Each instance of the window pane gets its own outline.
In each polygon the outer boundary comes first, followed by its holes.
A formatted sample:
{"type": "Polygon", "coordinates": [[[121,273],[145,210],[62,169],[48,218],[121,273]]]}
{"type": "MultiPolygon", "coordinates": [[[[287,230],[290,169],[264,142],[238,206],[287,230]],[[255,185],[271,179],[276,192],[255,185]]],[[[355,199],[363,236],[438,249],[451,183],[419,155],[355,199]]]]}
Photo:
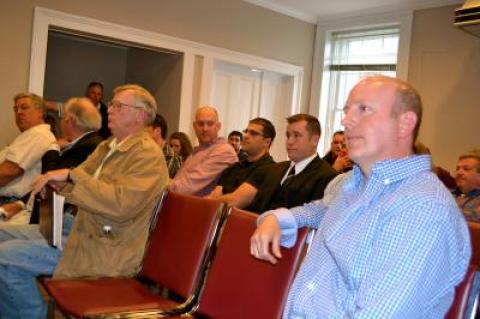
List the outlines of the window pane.
{"type": "Polygon", "coordinates": [[[396,69],[399,35],[399,29],[391,27],[363,30],[357,30],[349,32],[332,32],[325,46],[325,69],[322,90],[321,107],[327,109],[327,122],[323,124],[325,133],[324,146],[327,151],[334,131],[343,129],[341,122],[344,104],[352,87],[362,78],[366,76],[377,75],[396,76],[396,69]]]}

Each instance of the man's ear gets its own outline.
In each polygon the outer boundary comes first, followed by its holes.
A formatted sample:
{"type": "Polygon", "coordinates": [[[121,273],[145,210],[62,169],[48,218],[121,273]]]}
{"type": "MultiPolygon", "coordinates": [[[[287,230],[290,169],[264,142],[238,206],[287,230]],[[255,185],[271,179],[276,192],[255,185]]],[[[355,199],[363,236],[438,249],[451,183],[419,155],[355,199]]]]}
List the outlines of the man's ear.
{"type": "Polygon", "coordinates": [[[269,148],[271,147],[273,143],[272,138],[265,138],[265,142],[266,144],[269,148]]]}
{"type": "Polygon", "coordinates": [[[413,135],[413,132],[417,123],[418,119],[417,115],[412,111],[408,111],[401,114],[400,113],[399,120],[399,136],[403,138],[406,137],[413,135]]]}

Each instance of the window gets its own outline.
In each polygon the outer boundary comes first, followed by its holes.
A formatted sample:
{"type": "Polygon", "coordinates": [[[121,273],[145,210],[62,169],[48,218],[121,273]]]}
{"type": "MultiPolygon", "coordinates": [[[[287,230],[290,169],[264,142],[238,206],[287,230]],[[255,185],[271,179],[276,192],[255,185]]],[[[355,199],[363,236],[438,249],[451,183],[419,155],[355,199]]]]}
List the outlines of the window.
{"type": "Polygon", "coordinates": [[[325,136],[323,149],[328,150],[332,136],[335,131],[343,129],[341,122],[344,105],[351,89],[361,78],[371,75],[385,75],[395,77],[396,73],[398,47],[400,27],[387,27],[349,31],[331,32],[326,42],[323,80],[321,96],[321,109],[326,110],[325,136]]]}

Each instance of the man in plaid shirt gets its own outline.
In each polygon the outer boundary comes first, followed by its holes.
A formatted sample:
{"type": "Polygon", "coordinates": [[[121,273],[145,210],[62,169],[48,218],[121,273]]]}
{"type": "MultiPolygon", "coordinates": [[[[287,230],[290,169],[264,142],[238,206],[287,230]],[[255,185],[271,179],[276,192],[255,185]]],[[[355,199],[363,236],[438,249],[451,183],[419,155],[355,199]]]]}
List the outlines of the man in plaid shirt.
{"type": "Polygon", "coordinates": [[[422,108],[419,95],[408,83],[392,78],[377,76],[363,79],[352,90],[345,106],[343,122],[349,155],[356,164],[351,172],[340,175],[329,184],[323,199],[288,210],[283,208],[265,213],[260,218],[258,228],[251,240],[251,252],[255,257],[275,263],[281,256],[279,245],[289,246],[295,243],[297,228],[306,226],[318,228],[312,246],[301,267],[290,290],[283,318],[443,318],[452,303],[455,287],[464,277],[471,254],[470,240],[465,221],[452,196],[431,170],[431,159],[429,155],[413,155],[413,146],[421,120],[422,108]]]}

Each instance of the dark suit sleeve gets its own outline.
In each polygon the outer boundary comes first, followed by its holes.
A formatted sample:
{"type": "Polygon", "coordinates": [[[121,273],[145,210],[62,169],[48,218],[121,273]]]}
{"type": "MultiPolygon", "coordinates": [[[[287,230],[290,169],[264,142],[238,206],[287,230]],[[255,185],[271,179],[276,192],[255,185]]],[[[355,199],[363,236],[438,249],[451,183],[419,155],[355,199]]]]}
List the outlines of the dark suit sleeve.
{"type": "Polygon", "coordinates": [[[57,169],[60,161],[60,156],[58,151],[56,150],[49,150],[42,156],[41,160],[42,164],[41,172],[42,174],[47,172],[51,170],[57,169]]]}
{"type": "Polygon", "coordinates": [[[82,140],[81,140],[73,147],[62,154],[61,159],[59,163],[59,168],[71,168],[76,167],[85,161],[88,157],[95,149],[102,140],[96,133],[94,133],[84,137],[82,140]]]}
{"type": "Polygon", "coordinates": [[[272,165],[268,165],[261,167],[257,168],[246,180],[245,182],[251,185],[257,189],[259,189],[262,184],[269,175],[269,171],[270,171],[273,164],[272,165]]]}
{"type": "Polygon", "coordinates": [[[323,198],[325,189],[331,180],[335,178],[338,174],[336,171],[331,168],[329,164],[325,163],[325,165],[319,169],[324,170],[325,173],[322,176],[322,177],[318,179],[313,189],[313,193],[311,197],[312,200],[319,199],[323,198]]]}

